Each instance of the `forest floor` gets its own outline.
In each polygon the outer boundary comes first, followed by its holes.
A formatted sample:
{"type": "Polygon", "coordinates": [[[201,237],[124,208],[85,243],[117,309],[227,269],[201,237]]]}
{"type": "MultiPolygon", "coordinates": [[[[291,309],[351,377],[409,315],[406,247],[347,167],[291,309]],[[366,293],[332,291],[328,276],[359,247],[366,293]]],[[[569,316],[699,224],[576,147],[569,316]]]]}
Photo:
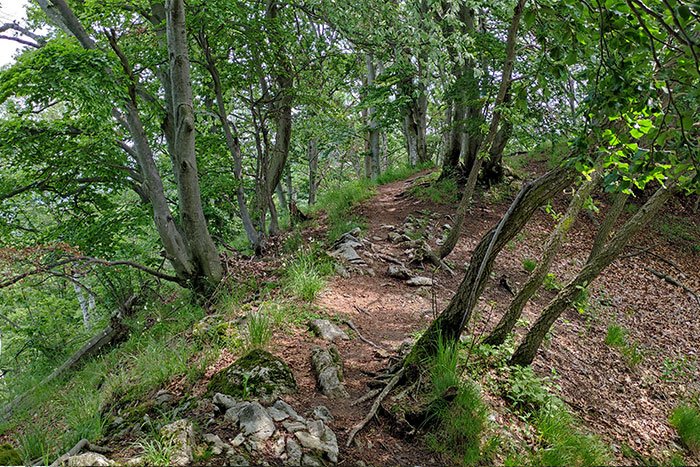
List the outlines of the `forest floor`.
{"type": "MultiPolygon", "coordinates": [[[[228,305],[223,300],[206,310],[219,320],[238,323],[245,314],[275,303],[287,309],[304,310],[275,328],[268,350],[288,363],[299,385],[299,394],[283,398],[301,415],[322,404],[332,411],[333,419],[328,425],[337,436],[340,449],[338,465],[453,465],[454,459],[430,449],[423,436],[405,437],[381,413],[362,430],[348,449],[345,445],[351,428],[366,416],[372,401],[355,405],[351,402],[366,394],[373,379],[394,361],[402,344],[415,338],[448,303],[460,283],[473,250],[484,233],[498,222],[518,190],[517,182],[477,192],[459,241],[449,260],[455,275],[410,263],[406,247],[390,241],[389,232],[400,229],[407,219],[421,226],[432,248],[451,224],[457,193],[420,191],[434,186],[435,172],[423,171],[408,178],[375,187],[376,193],[345,214],[359,218],[364,225],[357,251],[367,265],[349,276],[329,275],[324,288],[311,304],[292,297],[281,285],[285,264],[293,259],[283,246],[295,235],[301,249],[314,245],[328,245],[328,219],[321,213],[297,230],[283,233],[263,258],[230,257],[231,284],[247,297],[228,305]],[[312,346],[330,347],[330,343],[314,336],[307,328],[308,316],[320,316],[336,321],[353,338],[334,342],[344,363],[344,381],[350,399],[330,399],[319,392],[310,364],[312,346]],[[417,275],[434,278],[434,286],[416,288],[388,275],[388,256],[405,263],[417,275]],[[344,325],[344,320],[351,320],[362,336],[382,348],[372,347],[344,325]]],[[[649,268],[676,278],[693,290],[700,292],[700,223],[690,204],[675,198],[591,286],[585,305],[565,311],[535,359],[534,370],[587,431],[595,434],[609,447],[616,465],[667,463],[673,454],[687,465],[700,462],[686,454],[668,418],[675,407],[700,395],[698,340],[700,333],[700,305],[694,296],[654,275],[649,268]],[[619,326],[625,336],[624,344],[616,348],[605,343],[610,326],[619,326]]],[[[84,382],[85,391],[102,391],[103,380],[116,379],[126,396],[134,395],[126,408],[123,395],[108,410],[114,417],[150,398],[150,409],[157,390],[167,390],[175,396],[175,413],[167,417],[186,416],[201,430],[219,435],[225,442],[233,436],[226,422],[212,422],[207,386],[212,376],[232,363],[245,350],[240,346],[210,346],[214,356],[207,357],[193,346],[184,358],[186,367],[195,369],[194,378],[178,369],[166,372],[170,356],[145,340],[128,343],[104,363],[93,382],[84,382]],[[148,383],[119,375],[142,360],[131,349],[154,349],[155,366],[162,359],[163,378],[148,383]],[[190,399],[205,403],[194,406],[185,404],[190,399]]],[[[565,211],[570,194],[560,194],[547,209],[538,210],[522,232],[501,251],[473,320],[464,334],[467,342],[485,335],[495,324],[513,296],[500,285],[503,277],[516,289],[526,281],[525,260],[537,260],[555,223],[552,214],[565,211]]],[[[523,414],[507,401],[498,382],[504,375],[485,367],[469,375],[481,386],[488,413],[486,437],[496,435],[508,440],[510,452],[536,449],[542,440],[523,414]]],[[[570,281],[585,261],[596,230],[591,216],[580,215],[552,267],[550,279],[526,307],[516,330],[515,343],[556,293],[556,286],[570,281]]],[[[33,420],[45,427],[57,427],[55,437],[65,432],[66,420],[50,397],[26,414],[27,421],[2,434],[0,441],[16,441],[33,420]]],[[[116,435],[110,427],[111,436],[97,441],[112,448],[111,458],[121,463],[141,454],[143,434],[116,435]]],[[[169,335],[163,346],[167,354],[176,341],[186,345],[197,340],[188,324],[177,338],[169,335]]],[[[601,211],[592,217],[601,221],[611,203],[607,195],[594,198],[601,211]]],[[[148,318],[152,330],[131,339],[143,339],[159,325],[172,325],[172,319],[148,318]]],[[[508,454],[505,449],[489,453],[488,464],[503,464],[508,454]]],[[[542,163],[531,162],[525,170],[531,178],[546,171],[542,163]]],[[[194,461],[203,465],[226,464],[225,457],[211,456],[194,461]]],[[[268,445],[255,460],[278,464],[268,445]]],[[[59,404],[64,403],[75,381],[57,390],[59,404]]],[[[623,217],[629,217],[644,200],[634,198],[623,217]]],[[[94,371],[88,367],[73,380],[83,380],[94,371]]],[[[164,416],[151,409],[151,417],[164,416]]]]}
{"type": "MultiPolygon", "coordinates": [[[[676,432],[669,424],[669,415],[676,405],[698,393],[700,305],[695,297],[653,275],[645,266],[677,278],[693,290],[700,291],[700,254],[691,234],[670,226],[681,224],[697,236],[700,226],[689,207],[674,199],[665,212],[633,240],[632,245],[650,249],[652,253],[619,258],[592,285],[586,308],[582,310],[568,309],[556,324],[550,340],[539,352],[533,367],[539,376],[552,378],[556,393],[581,420],[587,429],[599,435],[622,465],[669,458],[669,453],[682,451],[676,432]],[[605,344],[608,327],[616,324],[626,330],[630,354],[605,344]]],[[[310,407],[325,404],[336,418],[332,426],[343,447],[351,427],[365,416],[372,401],[354,407],[350,402],[366,393],[369,376],[382,371],[402,342],[429,326],[435,310],[442,311],[457,288],[474,247],[484,233],[498,222],[510,203],[511,196],[486,192],[476,196],[459,242],[448,261],[456,265],[454,277],[440,270],[435,276],[435,286],[427,293],[387,275],[387,263],[378,258],[381,254],[409,262],[403,250],[387,239],[389,226],[400,226],[408,216],[428,218],[437,227],[451,223],[452,206],[414,197],[409,192],[426,173],[378,187],[376,195],[354,209],[366,222],[365,237],[372,245],[360,254],[372,266],[377,275],[334,276],[316,302],[328,316],[351,319],[364,337],[390,351],[383,353],[356,338],[335,343],[345,363],[346,386],[352,398],[332,401],[318,392],[309,365],[311,345],[329,345],[305,332],[275,341],[274,352],[290,363],[302,390],[294,405],[310,407]]],[[[538,259],[554,222],[551,214],[539,209],[522,233],[499,254],[490,282],[480,300],[478,318],[467,332],[480,335],[494,326],[512,296],[498,283],[504,275],[516,288],[527,279],[522,259],[538,259]]],[[[369,465],[443,465],[451,462],[433,453],[415,439],[396,437],[391,426],[380,417],[359,434],[351,449],[341,449],[341,465],[356,465],[360,459],[369,465]]],[[[573,277],[585,261],[596,230],[589,217],[580,215],[551,270],[557,283],[565,283],[573,277]]],[[[491,420],[517,430],[519,419],[496,394],[483,394],[492,411],[491,420]]],[[[524,324],[534,322],[538,313],[557,292],[543,289],[524,309],[524,324]]],[[[568,198],[563,194],[551,203],[556,213],[565,211],[568,198]]],[[[608,197],[596,198],[601,211],[595,216],[601,221],[609,205],[608,197]]],[[[413,267],[416,273],[430,277],[433,271],[413,267]]],[[[303,234],[307,239],[321,232],[311,230],[303,234]]],[[[630,246],[622,256],[641,251],[630,246]]],[[[529,434],[520,432],[521,441],[527,443],[529,434]]],[[[516,333],[522,335],[526,326],[519,326],[516,333]]],[[[535,172],[544,172],[544,167],[535,167],[535,172]]]]}

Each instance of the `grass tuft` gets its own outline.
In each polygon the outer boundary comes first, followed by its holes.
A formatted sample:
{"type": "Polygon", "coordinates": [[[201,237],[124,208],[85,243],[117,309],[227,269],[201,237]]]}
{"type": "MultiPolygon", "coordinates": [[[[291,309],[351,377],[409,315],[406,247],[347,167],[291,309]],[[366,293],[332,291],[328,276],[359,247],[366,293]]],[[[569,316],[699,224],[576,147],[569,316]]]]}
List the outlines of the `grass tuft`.
{"type": "Polygon", "coordinates": [[[618,325],[609,325],[607,330],[607,334],[605,340],[606,345],[618,348],[623,346],[627,343],[626,340],[626,331],[622,326],[618,325]]]}
{"type": "Polygon", "coordinates": [[[272,330],[273,322],[269,315],[261,310],[255,313],[250,313],[247,317],[247,329],[245,337],[245,344],[246,350],[251,350],[257,348],[263,349],[267,347],[272,336],[272,330]]]}
{"type": "Polygon", "coordinates": [[[325,276],[332,273],[332,263],[324,258],[315,255],[313,251],[299,252],[294,260],[287,266],[286,273],[286,286],[289,291],[304,301],[311,302],[316,298],[318,294],[325,286],[325,276]]]}
{"type": "Polygon", "coordinates": [[[537,265],[536,261],[533,260],[528,258],[523,258],[522,261],[523,268],[528,272],[530,272],[534,271],[537,265]]]}
{"type": "Polygon", "coordinates": [[[688,406],[678,406],[673,412],[670,418],[671,425],[676,429],[683,444],[695,455],[700,455],[700,412],[695,408],[688,406]]]}

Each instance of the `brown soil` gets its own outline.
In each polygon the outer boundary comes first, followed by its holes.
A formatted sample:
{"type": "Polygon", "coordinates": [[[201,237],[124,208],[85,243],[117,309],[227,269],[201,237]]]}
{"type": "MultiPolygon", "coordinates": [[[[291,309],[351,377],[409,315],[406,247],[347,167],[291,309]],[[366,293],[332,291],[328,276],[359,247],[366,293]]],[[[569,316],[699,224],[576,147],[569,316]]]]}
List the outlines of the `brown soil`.
{"type": "MultiPolygon", "coordinates": [[[[670,412],[681,401],[697,390],[698,340],[700,326],[698,302],[688,293],[663,281],[642,268],[646,265],[679,278],[681,273],[653,256],[642,255],[616,260],[591,287],[589,312],[582,314],[570,308],[556,324],[551,341],[540,350],[533,367],[540,376],[555,376],[558,393],[585,426],[615,448],[620,464],[638,463],[638,459],[622,458],[622,444],[629,445],[644,456],[665,457],[664,451],[679,451],[677,435],[667,422],[670,412]],[[629,330],[629,340],[638,344],[644,360],[631,370],[617,350],[604,344],[608,324],[617,322],[629,330]],[[685,357],[697,366],[685,373],[669,374],[669,363],[685,357]]],[[[317,390],[310,366],[310,346],[330,344],[297,327],[275,335],[271,350],[290,364],[301,390],[298,396],[285,398],[300,414],[306,414],[319,404],[329,407],[335,419],[329,426],[336,432],[341,450],[339,465],[357,465],[361,461],[369,465],[445,465],[451,461],[430,451],[419,438],[405,439],[396,435],[384,417],[373,420],[357,437],[357,443],[345,449],[348,431],[366,415],[372,400],[354,407],[350,402],[366,393],[371,375],[382,371],[402,342],[429,325],[435,310],[442,311],[460,282],[475,244],[506,210],[513,194],[497,201],[478,194],[457,247],[447,260],[456,265],[454,278],[441,270],[435,276],[434,297],[387,276],[387,265],[377,254],[389,255],[408,262],[403,251],[387,240],[387,225],[400,226],[408,215],[421,216],[435,212],[434,222],[438,227],[450,222],[454,207],[420,200],[407,194],[407,190],[421,174],[376,188],[378,193],[355,210],[366,219],[367,230],[363,237],[373,244],[359,252],[376,273],[374,277],[354,273],[348,280],[335,275],[315,303],[325,315],[352,320],[363,336],[389,351],[383,354],[356,337],[336,344],[345,363],[344,375],[351,400],[330,400],[317,390]]],[[[496,262],[493,276],[480,301],[480,317],[469,331],[479,333],[494,326],[511,295],[497,284],[504,274],[516,287],[526,279],[522,258],[537,259],[555,221],[543,210],[537,212],[520,236],[502,251],[496,262]]],[[[653,252],[677,264],[684,275],[683,282],[692,289],[700,291],[700,256],[686,246],[673,245],[655,229],[648,228],[632,242],[645,247],[661,243],[653,252]]],[[[575,275],[585,260],[595,232],[591,220],[581,215],[551,270],[562,284],[575,275]]],[[[517,418],[505,410],[505,402],[495,394],[484,394],[498,423],[517,424],[517,418]]],[[[555,293],[542,289],[525,309],[525,316],[531,323],[555,293]]],[[[696,223],[679,201],[667,209],[696,223]]],[[[224,353],[208,374],[229,364],[233,356],[224,353]]],[[[552,202],[555,211],[565,211],[567,198],[564,194],[552,202]]],[[[225,425],[206,428],[228,439],[225,425]]],[[[433,269],[412,266],[415,272],[430,277],[433,269]]],[[[305,239],[322,235],[318,228],[304,232],[305,239]]],[[[609,200],[600,198],[603,208],[596,218],[602,219],[609,200]]],[[[207,381],[197,385],[202,394],[207,381]]],[[[542,166],[529,169],[542,173],[542,166]]]]}

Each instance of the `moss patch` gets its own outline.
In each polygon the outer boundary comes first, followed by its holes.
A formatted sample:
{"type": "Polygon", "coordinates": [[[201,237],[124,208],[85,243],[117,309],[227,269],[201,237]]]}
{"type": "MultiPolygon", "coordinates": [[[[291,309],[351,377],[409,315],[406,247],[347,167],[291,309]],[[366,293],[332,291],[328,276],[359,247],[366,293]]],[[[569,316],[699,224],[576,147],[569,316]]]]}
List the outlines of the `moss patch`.
{"type": "Polygon", "coordinates": [[[271,402],[283,394],[297,393],[298,388],[292,372],[286,363],[268,352],[261,349],[255,349],[250,352],[213,377],[208,386],[209,395],[217,392],[229,395],[237,399],[259,399],[265,402],[271,402]]]}

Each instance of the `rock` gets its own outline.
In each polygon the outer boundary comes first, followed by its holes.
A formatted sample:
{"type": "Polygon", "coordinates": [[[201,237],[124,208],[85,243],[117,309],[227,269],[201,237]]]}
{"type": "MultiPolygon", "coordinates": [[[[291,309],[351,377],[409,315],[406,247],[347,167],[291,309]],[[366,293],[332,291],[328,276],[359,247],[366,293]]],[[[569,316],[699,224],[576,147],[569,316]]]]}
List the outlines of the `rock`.
{"type": "Polygon", "coordinates": [[[405,280],[409,279],[413,277],[413,273],[409,269],[404,266],[394,265],[389,265],[388,267],[387,274],[391,277],[396,278],[401,280],[405,280]]]}
{"type": "Polygon", "coordinates": [[[380,226],[380,229],[387,230],[394,230],[397,228],[393,225],[389,225],[385,224],[380,226]]]}
{"type": "Polygon", "coordinates": [[[336,463],[338,459],[338,455],[339,451],[336,437],[332,430],[319,420],[307,422],[307,430],[294,432],[294,434],[302,446],[315,452],[324,455],[331,462],[336,463]]]}
{"type": "Polygon", "coordinates": [[[432,286],[434,281],[430,278],[422,276],[417,276],[412,278],[406,282],[407,285],[419,287],[420,286],[432,286]]]}
{"type": "Polygon", "coordinates": [[[415,342],[412,339],[408,338],[401,342],[398,347],[397,352],[398,353],[400,357],[402,357],[409,354],[412,349],[415,342]]]}
{"type": "Polygon", "coordinates": [[[203,435],[203,439],[208,443],[212,445],[212,452],[214,455],[218,455],[227,450],[228,450],[229,446],[221,440],[220,436],[213,434],[209,433],[203,435]]]}
{"type": "Polygon", "coordinates": [[[312,369],[316,377],[317,381],[322,393],[330,398],[346,398],[350,396],[342,383],[342,363],[337,350],[333,344],[329,350],[324,350],[317,346],[312,347],[311,352],[312,369]]]}
{"type": "Polygon", "coordinates": [[[276,421],[281,421],[290,418],[296,421],[304,421],[303,417],[299,416],[289,404],[280,399],[275,402],[273,406],[268,408],[268,412],[272,418],[276,421]]]}
{"type": "Polygon", "coordinates": [[[160,407],[164,407],[176,396],[170,392],[166,390],[161,390],[156,393],[153,401],[155,406],[160,407]]]}
{"type": "Polygon", "coordinates": [[[318,459],[318,457],[305,453],[302,458],[301,463],[302,467],[324,467],[324,464],[322,460],[318,459]]]}
{"type": "Polygon", "coordinates": [[[278,457],[282,456],[285,452],[285,437],[283,436],[278,438],[277,438],[273,444],[272,449],[273,454],[277,457],[278,457]]]}
{"type": "Polygon", "coordinates": [[[329,341],[333,341],[337,339],[349,340],[349,336],[336,325],[328,320],[324,319],[316,319],[310,321],[308,324],[311,330],[317,335],[323,339],[329,341]]]}
{"type": "Polygon", "coordinates": [[[287,465],[296,467],[301,465],[302,454],[302,450],[298,443],[292,438],[286,438],[286,450],[288,458],[286,463],[287,465]]]}
{"type": "MultiPolygon", "coordinates": [[[[113,461],[100,454],[92,452],[86,452],[82,454],[70,457],[64,460],[62,465],[70,467],[109,466],[117,465],[114,461],[113,461]]],[[[21,461],[19,465],[23,464],[21,461]]]]}
{"type": "Polygon", "coordinates": [[[379,242],[383,240],[383,238],[378,236],[373,236],[372,239],[374,242],[379,242]]]}
{"type": "Polygon", "coordinates": [[[365,272],[368,276],[373,277],[377,276],[376,275],[375,271],[371,267],[367,267],[365,270],[365,272]]]}
{"type": "Polygon", "coordinates": [[[241,446],[245,441],[245,437],[242,433],[238,433],[236,437],[232,440],[231,439],[231,444],[234,448],[237,447],[241,446]]]}
{"type": "Polygon", "coordinates": [[[242,401],[244,402],[239,402],[235,405],[227,410],[224,415],[224,420],[234,425],[237,425],[239,421],[239,415],[242,410],[250,404],[250,402],[242,401]]]}
{"type": "Polygon", "coordinates": [[[289,433],[294,433],[301,430],[305,430],[306,428],[306,423],[304,422],[299,421],[293,422],[286,421],[282,423],[284,427],[289,433]]]}
{"type": "Polygon", "coordinates": [[[387,235],[387,239],[391,242],[393,243],[397,243],[404,240],[404,235],[398,233],[394,231],[390,231],[387,235]]]}
{"type": "Polygon", "coordinates": [[[257,402],[253,402],[241,409],[238,415],[238,422],[243,434],[252,441],[260,443],[264,442],[272,436],[275,430],[275,425],[272,419],[264,408],[257,402]]]}
{"type": "Polygon", "coordinates": [[[231,466],[240,467],[248,467],[250,464],[248,460],[242,455],[238,454],[234,454],[236,455],[233,455],[228,458],[230,467],[231,466]]]}
{"type": "Polygon", "coordinates": [[[216,393],[212,400],[213,404],[223,412],[225,412],[239,403],[232,397],[221,393],[216,393]]]}
{"type": "Polygon", "coordinates": [[[185,419],[181,419],[163,427],[160,432],[162,438],[171,438],[173,441],[173,451],[169,465],[180,466],[189,465],[193,459],[194,435],[193,424],[185,419]]]}
{"type": "Polygon", "coordinates": [[[263,402],[270,403],[284,394],[292,394],[297,392],[298,388],[292,372],[284,361],[266,351],[256,348],[214,376],[208,386],[209,392],[218,392],[238,398],[257,399],[263,402]]]}
{"type": "Polygon", "coordinates": [[[354,247],[346,244],[343,244],[329,254],[331,256],[343,259],[351,263],[356,263],[360,264],[364,262],[357,252],[354,247]]]}
{"type": "Polygon", "coordinates": [[[324,406],[317,406],[312,413],[312,417],[318,420],[320,420],[326,423],[333,423],[333,418],[332,414],[328,408],[324,406]]]}
{"type": "Polygon", "coordinates": [[[350,278],[350,274],[346,268],[341,264],[339,263],[335,263],[334,266],[337,273],[342,277],[346,279],[350,278]]]}

